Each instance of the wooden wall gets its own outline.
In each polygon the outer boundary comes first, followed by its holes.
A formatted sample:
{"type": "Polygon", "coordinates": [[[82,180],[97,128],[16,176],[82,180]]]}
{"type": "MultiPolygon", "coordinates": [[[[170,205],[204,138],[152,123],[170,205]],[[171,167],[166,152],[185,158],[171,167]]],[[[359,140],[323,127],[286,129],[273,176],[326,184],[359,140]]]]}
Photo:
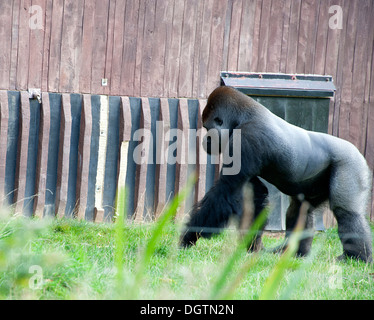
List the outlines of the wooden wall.
{"type": "Polygon", "coordinates": [[[21,91],[30,88],[41,88],[43,92],[98,94],[117,96],[183,98],[206,98],[212,89],[219,84],[219,72],[223,70],[238,71],[327,74],[333,76],[337,90],[330,116],[329,132],[354,143],[366,157],[371,167],[374,168],[374,58],[373,51],[374,29],[374,0],[138,0],[10,0],[0,2],[0,89],[21,91]],[[343,8],[343,29],[329,29],[329,7],[337,4],[343,8]],[[41,29],[31,29],[29,25],[30,17],[34,19],[35,13],[29,13],[30,6],[41,6],[41,29]],[[108,78],[108,87],[101,86],[102,78],[108,78]]]}

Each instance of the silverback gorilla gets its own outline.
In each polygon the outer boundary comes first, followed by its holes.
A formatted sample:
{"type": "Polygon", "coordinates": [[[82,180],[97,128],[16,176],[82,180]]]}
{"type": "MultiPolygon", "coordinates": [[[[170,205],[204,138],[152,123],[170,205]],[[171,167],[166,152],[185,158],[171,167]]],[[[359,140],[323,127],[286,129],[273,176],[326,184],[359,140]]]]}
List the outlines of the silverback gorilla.
{"type": "MultiPolygon", "coordinates": [[[[304,228],[313,230],[313,210],[328,200],[331,208],[338,222],[338,233],[343,246],[343,254],[340,259],[348,257],[357,258],[367,262],[372,262],[372,241],[371,232],[365,216],[371,188],[371,175],[365,159],[351,143],[327,134],[308,131],[290,124],[275,115],[251,98],[233,88],[223,86],[214,90],[209,97],[202,116],[204,126],[207,130],[216,129],[220,138],[221,129],[228,129],[231,134],[226,147],[233,142],[232,133],[234,129],[241,129],[241,168],[239,173],[235,175],[220,175],[219,179],[200,202],[195,205],[181,238],[181,247],[188,247],[195,244],[199,237],[208,237],[224,228],[232,215],[240,218],[242,211],[242,190],[245,183],[250,182],[253,188],[254,208],[254,219],[263,209],[267,203],[268,190],[258,177],[262,178],[275,186],[282,192],[290,196],[291,202],[286,214],[286,240],[295,226],[299,215],[301,205],[300,194],[310,205],[304,228]]],[[[309,252],[313,238],[312,233],[300,241],[297,256],[305,256],[309,252]]],[[[255,241],[261,248],[261,231],[255,241]]],[[[206,146],[208,154],[210,141],[206,141],[206,146]]]]}

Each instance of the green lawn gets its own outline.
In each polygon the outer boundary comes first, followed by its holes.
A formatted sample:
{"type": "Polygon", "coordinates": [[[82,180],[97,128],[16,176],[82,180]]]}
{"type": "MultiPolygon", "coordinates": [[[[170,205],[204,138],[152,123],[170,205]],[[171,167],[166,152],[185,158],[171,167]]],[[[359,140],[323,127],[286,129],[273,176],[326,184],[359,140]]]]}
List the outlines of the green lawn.
{"type": "MultiPolygon", "coordinates": [[[[0,221],[0,299],[203,299],[217,298],[250,299],[269,298],[292,299],[374,299],[374,267],[357,261],[335,262],[335,257],[341,254],[341,245],[335,229],[316,234],[311,255],[304,259],[284,259],[271,253],[249,254],[242,250],[236,250],[239,241],[236,229],[229,229],[221,235],[208,240],[199,240],[197,246],[187,250],[179,250],[178,245],[180,227],[168,222],[157,230],[157,225],[139,225],[95,224],[82,221],[70,220],[36,221],[17,218],[3,217],[0,221]]],[[[263,240],[266,247],[271,247],[280,243],[282,239],[266,235],[263,240]]]]}

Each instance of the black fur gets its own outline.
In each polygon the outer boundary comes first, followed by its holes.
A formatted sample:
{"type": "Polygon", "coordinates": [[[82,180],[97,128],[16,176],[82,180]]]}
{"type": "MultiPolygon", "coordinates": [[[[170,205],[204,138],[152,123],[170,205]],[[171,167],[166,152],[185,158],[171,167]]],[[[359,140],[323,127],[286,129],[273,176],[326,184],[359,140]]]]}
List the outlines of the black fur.
{"type": "MultiPolygon", "coordinates": [[[[194,208],[181,238],[181,245],[185,247],[195,244],[199,237],[208,237],[225,227],[230,217],[242,215],[242,189],[244,184],[250,180],[254,188],[255,216],[266,206],[267,189],[257,177],[261,177],[292,198],[286,216],[286,238],[295,226],[299,214],[301,202],[297,196],[302,195],[311,205],[306,221],[305,229],[314,230],[313,210],[328,200],[338,223],[338,231],[343,247],[343,257],[355,257],[367,262],[372,262],[372,236],[365,214],[370,196],[371,184],[371,173],[364,158],[351,143],[333,136],[304,130],[290,124],[273,114],[266,108],[249,97],[230,87],[219,87],[212,92],[203,113],[203,122],[206,129],[217,129],[221,139],[221,129],[230,129],[230,139],[227,147],[232,148],[232,133],[234,129],[241,129],[241,168],[239,173],[234,175],[225,175],[221,173],[220,178],[215,185],[194,208]]],[[[297,254],[303,256],[309,253],[313,237],[312,233],[302,240],[297,254]]],[[[209,153],[211,141],[205,141],[205,148],[209,153]]],[[[261,235],[257,237],[259,244],[261,235]]]]}

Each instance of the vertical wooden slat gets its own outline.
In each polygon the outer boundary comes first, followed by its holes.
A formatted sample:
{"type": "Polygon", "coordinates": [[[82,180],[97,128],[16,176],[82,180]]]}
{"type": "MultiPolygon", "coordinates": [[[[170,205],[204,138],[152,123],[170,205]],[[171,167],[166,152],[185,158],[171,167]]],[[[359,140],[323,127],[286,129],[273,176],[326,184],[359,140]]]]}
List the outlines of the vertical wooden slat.
{"type": "Polygon", "coordinates": [[[173,14],[172,25],[171,30],[169,27],[170,32],[172,33],[171,38],[170,46],[168,49],[167,59],[165,62],[165,71],[164,76],[165,80],[164,85],[165,96],[170,98],[174,97],[178,97],[178,80],[180,60],[181,44],[182,29],[183,19],[184,6],[185,4],[184,0],[174,0],[174,9],[173,14]]]}
{"type": "MultiPolygon", "coordinates": [[[[192,92],[192,97],[198,97],[198,93],[199,89],[198,87],[199,77],[199,72],[200,62],[199,58],[200,54],[200,46],[201,42],[202,34],[204,7],[204,1],[199,1],[198,3],[197,12],[196,33],[194,45],[193,62],[194,60],[193,69],[192,92]]],[[[166,48],[169,48],[171,41],[171,30],[167,29],[167,39],[166,48]]],[[[173,26],[170,22],[168,25],[169,28],[173,26]]],[[[168,51],[166,49],[166,57],[168,51]]],[[[164,82],[167,81],[164,77],[164,82]]],[[[166,96],[166,91],[163,95],[166,96]]],[[[169,13],[168,17],[170,15],[170,11],[169,13]]],[[[172,5],[169,6],[172,8],[172,5]]]]}
{"type": "Polygon", "coordinates": [[[46,194],[47,171],[48,167],[48,157],[50,129],[50,108],[49,93],[42,93],[42,102],[41,119],[40,126],[39,143],[38,164],[37,171],[37,175],[36,182],[37,180],[36,191],[37,196],[36,199],[35,208],[36,210],[35,215],[39,217],[43,217],[43,213],[45,204],[46,194]]]}
{"type": "MultiPolygon", "coordinates": [[[[151,113],[149,101],[147,98],[142,98],[141,103],[141,129],[144,129],[142,138],[135,151],[134,152],[134,159],[136,159],[137,167],[137,174],[136,176],[137,180],[135,194],[135,200],[136,206],[135,213],[135,221],[139,222],[143,221],[144,217],[145,205],[145,197],[147,185],[147,174],[148,164],[150,160],[150,143],[152,143],[149,135],[151,131],[151,113]]],[[[136,138],[139,139],[140,135],[136,138]]]]}
{"type": "MultiPolygon", "coordinates": [[[[240,56],[239,53],[239,46],[241,38],[240,30],[243,17],[242,11],[243,1],[241,0],[234,0],[232,4],[231,17],[230,33],[228,47],[227,70],[238,70],[238,60],[240,56]]],[[[248,30],[246,30],[245,34],[249,34],[248,30]]],[[[250,46],[246,45],[245,47],[247,48],[250,46]]]]}
{"type": "MultiPolygon", "coordinates": [[[[60,76],[61,52],[62,38],[62,33],[64,4],[64,0],[53,0],[52,17],[51,33],[50,44],[49,59],[48,80],[48,91],[53,92],[59,92],[60,76]]],[[[87,59],[87,57],[84,58],[87,59]]]]}
{"type": "Polygon", "coordinates": [[[98,160],[96,176],[95,197],[95,206],[97,215],[95,220],[102,223],[104,216],[103,199],[104,187],[105,171],[106,155],[108,139],[109,113],[109,101],[108,96],[100,96],[100,121],[99,125],[100,127],[100,131],[98,151],[98,160]]]}
{"type": "Polygon", "coordinates": [[[352,85],[352,93],[353,95],[352,100],[350,122],[350,139],[358,148],[362,153],[364,152],[366,140],[366,134],[367,114],[364,102],[366,76],[367,46],[367,42],[370,37],[369,33],[370,19],[370,8],[369,1],[361,1],[358,16],[357,32],[355,39],[355,51],[353,64],[352,85]]]}
{"type": "MultiPolygon", "coordinates": [[[[179,100],[178,113],[178,147],[177,154],[176,173],[175,190],[175,194],[177,194],[185,188],[188,176],[188,156],[189,136],[188,131],[189,125],[188,118],[189,120],[188,109],[188,100],[184,98],[179,100]]],[[[180,205],[176,218],[179,219],[184,217],[185,211],[185,205],[186,205],[185,201],[180,205]]]]}
{"type": "Polygon", "coordinates": [[[12,1],[1,1],[0,6],[0,19],[1,23],[0,32],[0,42],[1,46],[0,61],[0,89],[8,89],[9,85],[10,77],[11,54],[12,26],[12,1]]]}
{"type": "Polygon", "coordinates": [[[287,60],[286,73],[296,73],[297,57],[298,40],[299,24],[301,5],[301,1],[292,1],[291,8],[290,22],[289,29],[290,30],[289,34],[288,49],[287,60]]]}
{"type": "MultiPolygon", "coordinates": [[[[210,56],[210,48],[211,40],[210,42],[211,34],[210,29],[212,18],[212,12],[214,4],[212,0],[205,0],[204,3],[204,9],[202,19],[203,19],[202,24],[201,39],[200,46],[199,59],[195,62],[198,63],[197,97],[205,97],[207,94],[207,89],[206,87],[208,79],[208,68],[210,56]]],[[[171,60],[167,66],[168,70],[173,70],[171,63],[174,60],[171,60]]],[[[174,91],[168,91],[168,96],[173,97],[173,95],[169,95],[174,91]]],[[[175,42],[174,37],[174,29],[173,32],[173,43],[175,42]]],[[[168,86],[173,85],[172,83],[168,86]]],[[[170,79],[171,81],[174,79],[170,79]]]]}
{"type": "Polygon", "coordinates": [[[190,0],[184,8],[184,13],[181,42],[181,48],[179,68],[179,80],[178,95],[181,97],[191,97],[192,95],[193,74],[194,54],[194,49],[196,29],[196,17],[197,13],[198,1],[194,0],[190,0]]]}
{"type": "Polygon", "coordinates": [[[12,27],[11,36],[12,34],[11,49],[10,74],[9,83],[9,89],[13,90],[16,89],[17,82],[18,54],[18,48],[19,40],[18,42],[19,34],[19,26],[20,4],[20,0],[14,0],[13,3],[12,27]]]}
{"type": "Polygon", "coordinates": [[[206,129],[203,127],[202,118],[202,113],[206,105],[207,101],[206,99],[200,99],[199,101],[198,120],[197,127],[199,135],[197,141],[197,156],[198,154],[197,161],[197,181],[195,195],[195,202],[200,201],[204,196],[206,192],[206,173],[207,155],[202,145],[203,139],[206,133],[206,129]]]}
{"type": "Polygon", "coordinates": [[[167,156],[166,151],[169,145],[170,123],[169,104],[167,98],[161,98],[160,103],[160,120],[158,128],[157,137],[160,140],[156,140],[157,151],[156,158],[156,173],[155,204],[155,218],[157,219],[165,208],[168,200],[166,192],[167,166],[167,156]]]}
{"type": "Polygon", "coordinates": [[[282,37],[282,45],[281,49],[280,66],[280,72],[282,73],[286,73],[287,55],[288,41],[289,37],[290,27],[290,22],[291,6],[292,0],[285,0],[283,10],[283,16],[282,37]]]}
{"type": "MultiPolygon", "coordinates": [[[[122,1],[116,1],[115,5],[114,20],[113,48],[111,66],[110,87],[110,95],[120,95],[121,79],[121,75],[123,55],[123,51],[125,30],[125,15],[126,3],[129,2],[124,0],[122,1]]],[[[111,1],[110,6],[114,5],[111,1]]]]}
{"type": "MultiPolygon", "coordinates": [[[[357,25],[357,12],[358,2],[349,2],[349,6],[346,30],[347,33],[345,41],[345,45],[342,54],[344,54],[344,60],[343,62],[344,66],[342,78],[341,89],[341,102],[339,110],[339,129],[338,133],[341,138],[345,139],[349,139],[349,111],[352,100],[352,75],[354,54],[354,50],[351,49],[354,48],[356,31],[357,25]]],[[[326,72],[329,72],[328,60],[326,60],[326,72]]],[[[329,50],[327,50],[326,58],[329,59],[329,50]]],[[[337,30],[331,30],[329,34],[333,32],[333,31],[338,32],[337,30]]],[[[329,43],[331,41],[329,36],[329,43]]]]}
{"type": "Polygon", "coordinates": [[[226,1],[220,1],[213,7],[212,14],[211,37],[211,41],[208,70],[208,81],[206,87],[209,95],[220,83],[219,73],[221,70],[223,55],[222,57],[224,32],[227,3],[226,1]]]}
{"type": "Polygon", "coordinates": [[[105,74],[106,48],[108,34],[107,33],[108,20],[109,4],[109,0],[96,0],[95,12],[94,21],[95,21],[94,26],[92,30],[93,34],[93,43],[94,45],[92,53],[92,69],[91,88],[91,92],[98,94],[104,94],[104,87],[102,87],[102,79],[104,78],[105,74]]]}
{"type": "Polygon", "coordinates": [[[22,213],[25,199],[26,182],[27,170],[27,164],[28,148],[30,125],[30,104],[28,92],[22,91],[21,94],[20,126],[19,147],[19,151],[18,155],[17,160],[18,165],[16,175],[16,182],[15,203],[16,201],[15,212],[18,213],[22,213]]]}
{"type": "MultiPolygon", "coordinates": [[[[143,54],[144,46],[145,20],[146,4],[146,0],[138,1],[139,5],[139,9],[136,21],[132,21],[137,28],[133,36],[137,35],[136,36],[137,42],[136,40],[135,56],[134,54],[135,59],[132,61],[127,60],[126,62],[130,64],[130,71],[132,68],[135,61],[134,72],[134,77],[132,83],[133,83],[132,88],[133,88],[130,94],[136,96],[141,96],[142,72],[143,54]]],[[[127,73],[123,78],[128,77],[127,73]]],[[[128,68],[125,64],[123,68],[128,68]]],[[[131,40],[131,44],[133,45],[131,40]]]]}
{"type": "Polygon", "coordinates": [[[41,79],[41,88],[42,92],[47,92],[48,90],[48,79],[49,61],[50,49],[52,26],[52,18],[53,0],[46,0],[45,15],[44,33],[43,54],[42,62],[41,79]]]}
{"type": "MultiPolygon", "coordinates": [[[[128,163],[128,158],[129,142],[131,139],[131,121],[132,123],[131,114],[130,101],[128,97],[121,97],[120,127],[120,135],[121,147],[119,157],[118,175],[117,192],[117,197],[122,196],[123,189],[126,188],[127,167],[128,163]]],[[[118,212],[119,208],[118,206],[119,202],[117,198],[117,205],[116,211],[118,212]]],[[[127,204],[129,198],[126,195],[125,204],[127,204]]]]}
{"type": "MultiPolygon", "coordinates": [[[[142,51],[141,67],[140,96],[144,97],[148,97],[153,95],[152,88],[152,71],[153,64],[152,62],[154,58],[153,55],[155,50],[153,44],[155,41],[155,22],[156,0],[146,0],[145,2],[144,27],[143,38],[144,36],[142,51]]],[[[162,43],[158,43],[159,46],[162,46],[162,43]]]]}
{"type": "Polygon", "coordinates": [[[109,95],[111,91],[112,66],[113,60],[114,36],[115,17],[116,1],[109,1],[108,21],[107,36],[107,41],[105,51],[105,56],[106,58],[105,63],[104,78],[108,80],[107,86],[104,86],[103,89],[102,93],[106,95],[109,95]]]}
{"type": "MultiPolygon", "coordinates": [[[[42,75],[44,46],[45,24],[46,0],[32,0],[32,6],[38,6],[38,10],[41,9],[41,15],[42,21],[37,20],[37,23],[40,24],[41,29],[38,27],[34,29],[30,28],[30,43],[32,47],[30,49],[29,59],[28,82],[28,88],[41,88],[42,80],[42,75]]],[[[33,12],[29,15],[31,16],[36,13],[33,12]]]]}
{"type": "Polygon", "coordinates": [[[29,8],[31,5],[31,0],[21,0],[20,7],[19,27],[18,48],[18,52],[23,54],[18,54],[17,71],[17,82],[16,89],[21,90],[27,90],[28,83],[29,57],[29,48],[30,50],[29,35],[30,30],[29,25],[29,18],[30,20],[29,8]]]}
{"type": "Polygon", "coordinates": [[[0,208],[4,202],[5,190],[5,184],[6,166],[7,144],[8,126],[9,114],[8,107],[9,109],[8,102],[8,96],[7,91],[0,90],[0,208]]]}
{"type": "MultiPolygon", "coordinates": [[[[63,30],[62,29],[61,50],[60,78],[59,91],[73,93],[80,92],[79,87],[79,80],[81,64],[80,63],[81,59],[85,60],[86,56],[82,56],[82,24],[84,0],[65,0],[64,5],[63,30]]],[[[100,48],[96,49],[100,51],[100,48]]]]}
{"type": "Polygon", "coordinates": [[[140,96],[140,74],[138,71],[141,65],[141,53],[143,40],[144,18],[142,11],[144,8],[144,3],[140,1],[130,1],[132,0],[126,2],[125,22],[125,26],[123,48],[122,59],[121,82],[121,94],[131,96],[140,96]]]}
{"type": "MultiPolygon", "coordinates": [[[[72,130],[72,122],[71,109],[70,94],[62,94],[61,118],[60,133],[59,162],[58,173],[57,185],[56,198],[56,211],[58,217],[64,217],[65,215],[68,198],[68,189],[70,160],[70,156],[71,150],[70,146],[72,130]]],[[[67,215],[70,216],[70,213],[67,215]]]]}
{"type": "Polygon", "coordinates": [[[80,133],[79,144],[79,160],[78,165],[77,188],[77,203],[79,200],[77,213],[78,219],[85,219],[85,212],[87,204],[89,181],[89,175],[90,157],[91,145],[92,123],[92,115],[91,96],[84,93],[83,97],[83,101],[81,117],[80,133]]]}
{"type": "Polygon", "coordinates": [[[271,0],[263,0],[262,3],[261,17],[260,28],[259,41],[258,60],[257,69],[261,72],[266,71],[267,63],[268,38],[269,32],[270,15],[271,5],[271,0]]]}
{"type": "Polygon", "coordinates": [[[80,93],[90,93],[91,91],[92,66],[93,60],[92,55],[94,46],[95,46],[93,37],[94,37],[95,9],[96,1],[85,1],[84,6],[83,24],[82,43],[82,57],[80,71],[79,85],[80,89],[80,93]]]}

